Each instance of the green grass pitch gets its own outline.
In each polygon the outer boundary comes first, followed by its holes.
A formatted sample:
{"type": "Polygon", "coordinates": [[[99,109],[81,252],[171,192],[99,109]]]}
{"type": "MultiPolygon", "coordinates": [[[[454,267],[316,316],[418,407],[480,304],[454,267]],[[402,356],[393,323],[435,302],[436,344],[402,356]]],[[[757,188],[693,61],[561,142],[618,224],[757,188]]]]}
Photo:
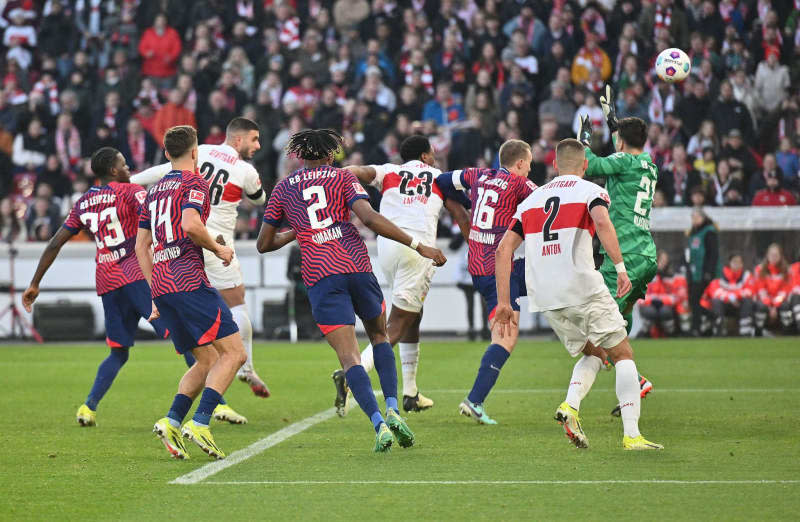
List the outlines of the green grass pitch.
{"type": "MultiPolygon", "coordinates": [[[[621,422],[608,414],[615,402],[613,372],[601,372],[581,411],[591,448],[582,452],[571,447],[551,416],[564,395],[574,362],[556,342],[522,340],[505,367],[485,408],[501,424],[482,427],[457,414],[457,406],[472,383],[485,344],[458,342],[422,342],[419,388],[437,402],[432,410],[407,416],[419,442],[411,449],[394,448],[389,455],[372,454],[374,431],[358,408],[345,417],[324,420],[268,449],[189,486],[169,482],[212,461],[190,444],[191,460],[174,462],[149,430],[168,409],[184,364],[167,344],[143,344],[132,349],[130,359],[98,409],[98,428],[79,428],[74,417],[107,350],[103,345],[0,346],[3,422],[0,432],[0,519],[181,520],[328,520],[332,519],[475,520],[612,519],[619,520],[753,520],[794,518],[800,510],[800,342],[799,338],[634,341],[639,369],[653,381],[656,389],[642,404],[642,434],[667,446],[663,452],[634,453],[621,451],[621,422]]],[[[218,444],[229,454],[333,406],[330,376],[337,360],[326,344],[257,344],[256,365],[274,397],[260,400],[237,380],[225,396],[230,404],[249,418],[247,426],[212,425],[218,444]]]]}

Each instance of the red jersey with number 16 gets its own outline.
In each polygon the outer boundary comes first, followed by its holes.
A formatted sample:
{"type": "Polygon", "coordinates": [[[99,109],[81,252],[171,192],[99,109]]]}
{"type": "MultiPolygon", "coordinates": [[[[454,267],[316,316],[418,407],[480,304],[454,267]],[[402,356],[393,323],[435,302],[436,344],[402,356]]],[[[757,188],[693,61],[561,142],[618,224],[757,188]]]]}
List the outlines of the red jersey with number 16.
{"type": "Polygon", "coordinates": [[[76,234],[82,229],[88,230],[93,236],[97,245],[96,262],[96,289],[99,296],[144,278],[135,255],[135,245],[139,207],[146,194],[145,190],[137,184],[112,182],[107,185],[92,187],[82,196],[76,202],[62,226],[72,234],[76,234]]]}
{"type": "Polygon", "coordinates": [[[471,204],[471,225],[468,243],[468,270],[471,275],[480,276],[495,275],[495,252],[517,209],[518,204],[526,198],[538,187],[526,178],[512,174],[506,169],[467,168],[467,169],[452,172],[452,181],[455,188],[462,190],[469,189],[471,204]]]}
{"type": "Polygon", "coordinates": [[[193,209],[200,213],[201,219],[204,225],[210,213],[209,184],[197,174],[189,171],[172,171],[149,189],[140,211],[139,228],[151,230],[153,241],[153,270],[151,286],[153,297],[171,293],[191,291],[203,286],[210,286],[205,270],[202,248],[196,245],[182,229],[182,212],[186,209],[193,209]]]}
{"type": "Polygon", "coordinates": [[[350,221],[351,206],[359,199],[368,199],[368,195],[356,177],[349,171],[328,166],[321,166],[316,168],[298,170],[278,183],[271,194],[263,219],[265,223],[278,227],[285,218],[291,228],[295,230],[301,251],[301,272],[305,286],[311,287],[321,279],[333,274],[359,273],[372,271],[367,249],[355,226],[350,221]]]}

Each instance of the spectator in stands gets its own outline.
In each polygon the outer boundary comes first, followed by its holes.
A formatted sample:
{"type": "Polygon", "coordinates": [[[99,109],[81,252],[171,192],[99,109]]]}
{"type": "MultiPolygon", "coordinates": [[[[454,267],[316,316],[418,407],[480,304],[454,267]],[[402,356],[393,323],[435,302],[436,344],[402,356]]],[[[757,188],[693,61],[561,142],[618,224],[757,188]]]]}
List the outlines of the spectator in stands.
{"type": "Polygon", "coordinates": [[[658,269],[654,278],[648,285],[645,298],[638,301],[639,313],[643,321],[639,336],[645,337],[674,336],[679,332],[678,324],[681,332],[688,333],[690,324],[690,316],[688,304],[688,287],[686,278],[683,274],[673,272],[670,263],[669,253],[661,249],[658,254],[657,263],[658,269]]]}
{"type": "Polygon", "coordinates": [[[168,26],[167,14],[159,13],[155,18],[152,26],[143,32],[138,49],[143,60],[141,69],[143,75],[153,77],[159,84],[163,88],[170,86],[172,78],[175,74],[177,69],[177,62],[182,49],[182,42],[176,30],[168,26]]]}
{"type": "Polygon", "coordinates": [[[599,70],[602,81],[608,80],[612,73],[611,61],[606,53],[598,44],[599,36],[593,33],[589,33],[585,35],[585,44],[577,53],[572,64],[571,73],[572,83],[576,85],[583,85],[590,81],[590,72],[593,70],[599,70]]]}
{"type": "Polygon", "coordinates": [[[197,125],[194,113],[183,106],[184,101],[183,94],[179,89],[172,89],[169,93],[168,102],[163,105],[156,113],[154,123],[154,132],[155,138],[159,143],[163,143],[164,135],[169,128],[178,125],[190,125],[197,128],[197,125]]]}
{"type": "Polygon", "coordinates": [[[788,90],[791,84],[788,67],[779,63],[779,57],[780,51],[775,48],[769,48],[766,52],[766,59],[759,63],[756,73],[755,80],[756,98],[759,102],[760,109],[769,114],[779,108],[788,95],[788,90]]]}
{"type": "Polygon", "coordinates": [[[28,210],[28,216],[26,221],[29,241],[48,241],[52,236],[60,225],[62,220],[61,219],[59,209],[56,205],[52,203],[52,192],[47,185],[43,185],[39,188],[47,187],[42,196],[37,196],[33,203],[28,210]]]}
{"type": "Polygon", "coordinates": [[[559,135],[565,135],[572,126],[576,110],[575,106],[566,94],[568,86],[558,81],[553,81],[550,86],[551,97],[539,104],[539,118],[543,119],[549,116],[555,119],[559,127],[559,135]]]}
{"type": "Polygon", "coordinates": [[[451,85],[446,82],[442,82],[437,85],[436,92],[436,97],[424,105],[422,119],[425,121],[432,121],[439,125],[446,125],[459,122],[465,119],[465,113],[463,107],[454,97],[451,92],[451,85]]]}
{"type": "Polygon", "coordinates": [[[726,159],[730,165],[733,176],[742,182],[746,187],[757,168],[757,164],[754,156],[749,146],[745,144],[742,138],[742,133],[737,129],[732,129],[728,134],[726,142],[723,147],[720,157],[726,159]]]}
{"type": "Polygon", "coordinates": [[[792,283],[788,263],[779,244],[773,243],[768,248],[764,261],[756,267],[752,288],[755,302],[755,312],[756,336],[762,335],[765,327],[770,326],[778,326],[787,331],[793,325],[793,316],[789,297],[792,291],[792,283]]]}
{"type": "Polygon", "coordinates": [[[68,194],[71,188],[71,184],[65,170],[63,168],[58,156],[55,154],[50,154],[47,158],[45,165],[38,171],[36,184],[37,190],[40,184],[45,184],[51,187],[54,196],[61,198],[68,194]]]}
{"type": "Polygon", "coordinates": [[[686,133],[690,136],[695,134],[698,130],[702,121],[708,118],[710,114],[711,102],[707,92],[707,88],[705,82],[691,78],[686,81],[690,94],[682,99],[678,104],[675,111],[680,118],[686,133]]]}
{"type": "Polygon", "coordinates": [[[54,141],[55,151],[64,171],[72,171],[74,167],[78,164],[82,157],[81,137],[79,132],[73,123],[71,113],[65,112],[58,115],[57,124],[54,134],[54,141]]]}
{"type": "Polygon", "coordinates": [[[667,31],[674,46],[685,49],[688,45],[689,37],[688,20],[685,11],[675,4],[673,0],[656,0],[643,6],[638,21],[641,35],[644,40],[649,42],[660,35],[662,31],[667,31]]]}
{"type": "Polygon", "coordinates": [[[734,97],[731,82],[726,80],[720,85],[720,94],[719,98],[711,107],[711,115],[715,124],[716,130],[719,135],[726,135],[730,130],[737,129],[741,131],[746,142],[752,143],[754,137],[753,126],[749,111],[745,105],[734,97]]]}
{"type": "Polygon", "coordinates": [[[128,122],[125,134],[122,138],[119,149],[125,158],[132,172],[139,172],[153,165],[160,149],[153,138],[144,129],[141,122],[135,118],[131,118],[128,122]]]}
{"type": "Polygon", "coordinates": [[[687,232],[688,240],[688,266],[689,302],[691,313],[691,333],[695,336],[700,335],[703,310],[700,301],[705,290],[713,279],[718,276],[719,268],[719,242],[717,228],[713,221],[709,218],[701,208],[695,208],[692,212],[692,228],[687,232]]]}
{"type": "Polygon", "coordinates": [[[11,198],[5,197],[0,202],[0,239],[4,242],[9,242],[17,240],[24,234],[26,230],[24,222],[20,218],[15,203],[11,198]]]}
{"type": "Polygon", "coordinates": [[[752,206],[777,206],[796,205],[797,201],[791,192],[782,187],[782,176],[778,169],[763,173],[766,180],[766,187],[758,191],[754,196],[752,202],[752,206]]]}
{"type": "Polygon", "coordinates": [[[786,187],[794,192],[800,190],[800,161],[796,150],[792,145],[791,140],[785,136],[780,141],[780,146],[779,150],[775,155],[777,163],[784,177],[783,180],[786,187]]]}
{"type": "Polygon", "coordinates": [[[693,188],[701,185],[701,179],[699,174],[694,169],[692,164],[687,156],[685,147],[681,144],[677,144],[672,147],[671,160],[668,164],[664,165],[659,174],[658,186],[663,190],[669,204],[675,206],[687,205],[690,200],[690,195],[693,188]]]}
{"type": "Polygon", "coordinates": [[[719,152],[719,141],[717,135],[715,124],[713,120],[708,119],[703,121],[700,126],[698,132],[691,137],[686,148],[687,154],[694,159],[698,159],[702,158],[706,148],[711,148],[714,153],[719,152]]]}
{"type": "Polygon", "coordinates": [[[725,317],[734,316],[739,322],[739,335],[747,337],[754,335],[753,317],[752,274],[744,269],[744,264],[741,255],[735,253],[729,257],[727,265],[722,268],[722,276],[711,281],[704,293],[702,303],[704,308],[710,312],[712,318],[713,336],[725,336],[729,334],[725,325],[725,317]]]}
{"type": "Polygon", "coordinates": [[[52,148],[51,143],[40,120],[38,119],[33,119],[28,123],[26,131],[17,135],[13,143],[13,151],[12,160],[14,164],[21,167],[34,168],[44,165],[47,155],[52,152],[52,148]]]}

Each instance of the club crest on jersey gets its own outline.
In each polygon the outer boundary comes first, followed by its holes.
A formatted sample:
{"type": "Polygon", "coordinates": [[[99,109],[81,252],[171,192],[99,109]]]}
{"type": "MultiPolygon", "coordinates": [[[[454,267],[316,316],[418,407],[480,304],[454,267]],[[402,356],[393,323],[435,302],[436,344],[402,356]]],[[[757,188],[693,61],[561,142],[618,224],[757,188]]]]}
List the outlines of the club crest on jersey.
{"type": "Polygon", "coordinates": [[[609,195],[605,192],[601,192],[600,195],[600,196],[606,203],[610,203],[610,199],[609,195]]]}
{"type": "Polygon", "coordinates": [[[146,198],[147,194],[147,192],[143,190],[139,191],[137,191],[134,195],[140,205],[143,204],[146,198]]]}
{"type": "Polygon", "coordinates": [[[202,191],[196,190],[190,190],[188,199],[190,203],[203,204],[205,199],[205,196],[202,191]]]}
{"type": "Polygon", "coordinates": [[[354,183],[356,182],[352,183],[354,189],[357,194],[364,195],[368,195],[366,191],[360,183],[354,183]]]}

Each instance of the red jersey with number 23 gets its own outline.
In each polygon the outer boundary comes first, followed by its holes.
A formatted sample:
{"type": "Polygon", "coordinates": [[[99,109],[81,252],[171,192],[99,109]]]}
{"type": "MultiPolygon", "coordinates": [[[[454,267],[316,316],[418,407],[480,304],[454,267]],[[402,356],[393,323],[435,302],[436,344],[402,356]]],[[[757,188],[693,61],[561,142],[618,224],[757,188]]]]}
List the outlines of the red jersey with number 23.
{"type": "Polygon", "coordinates": [[[151,285],[153,297],[171,293],[192,291],[202,286],[210,286],[205,270],[202,248],[196,245],[183,230],[181,224],[183,211],[187,209],[195,209],[199,214],[204,225],[210,212],[209,185],[201,176],[189,171],[172,171],[149,189],[140,211],[139,228],[151,230],[153,241],[153,271],[151,285]]]}
{"type": "Polygon", "coordinates": [[[285,218],[290,227],[295,230],[301,251],[301,272],[305,286],[311,287],[321,279],[330,275],[352,273],[371,272],[372,268],[365,243],[350,219],[352,205],[359,199],[368,199],[368,195],[356,177],[349,171],[328,166],[298,170],[278,183],[271,194],[263,219],[265,223],[278,227],[285,218]]]}
{"type": "Polygon", "coordinates": [[[62,226],[72,234],[76,234],[83,229],[88,230],[93,236],[97,246],[96,261],[96,287],[98,295],[102,295],[130,283],[144,279],[135,254],[135,245],[139,207],[146,195],[145,189],[136,184],[112,182],[107,185],[92,187],[82,196],[76,202],[62,226]]]}
{"type": "Polygon", "coordinates": [[[472,209],[470,234],[468,241],[468,270],[471,275],[480,276],[495,275],[495,252],[517,209],[518,204],[526,198],[538,187],[526,178],[515,175],[504,169],[467,168],[467,169],[452,172],[452,180],[456,189],[469,189],[472,209]]]}

